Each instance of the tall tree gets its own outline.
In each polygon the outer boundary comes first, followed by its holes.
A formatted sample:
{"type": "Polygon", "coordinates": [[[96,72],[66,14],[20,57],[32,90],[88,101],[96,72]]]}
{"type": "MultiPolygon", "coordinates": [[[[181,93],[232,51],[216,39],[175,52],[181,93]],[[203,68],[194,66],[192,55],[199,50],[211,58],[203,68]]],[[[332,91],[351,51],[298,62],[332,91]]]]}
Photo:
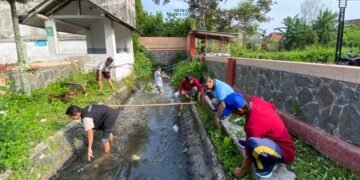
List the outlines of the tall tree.
{"type": "Polygon", "coordinates": [[[271,19],[266,16],[266,14],[271,11],[271,6],[276,3],[275,2],[271,0],[257,0],[255,3],[254,0],[243,0],[245,1],[241,1],[238,5],[237,8],[229,10],[229,13],[232,14],[239,32],[241,32],[243,36],[243,41],[244,45],[245,43],[250,36],[255,34],[257,32],[257,28],[259,23],[268,21],[271,19]]]}
{"type": "Polygon", "coordinates": [[[360,50],[360,27],[353,24],[349,24],[345,26],[344,33],[344,45],[348,46],[352,48],[354,47],[358,47],[360,50]]]}
{"type": "Polygon", "coordinates": [[[311,28],[309,25],[307,25],[305,21],[297,16],[293,17],[295,18],[288,17],[283,20],[284,27],[278,28],[277,29],[284,38],[284,45],[285,49],[289,50],[293,50],[299,48],[303,48],[307,45],[313,44],[317,42],[317,38],[316,34],[311,28]]]}
{"type": "Polygon", "coordinates": [[[16,47],[17,55],[18,59],[18,63],[20,72],[22,87],[26,94],[29,95],[30,95],[30,89],[25,76],[24,74],[24,70],[26,62],[25,59],[24,55],[24,51],[22,39],[20,34],[19,23],[19,19],[17,14],[16,3],[23,3],[21,4],[28,2],[28,0],[4,0],[7,1],[9,3],[11,11],[12,21],[14,34],[16,47]]]}
{"type": "Polygon", "coordinates": [[[326,9],[327,9],[327,5],[320,0],[306,0],[301,4],[300,9],[300,15],[301,19],[307,23],[307,24],[311,24],[318,16],[320,12],[326,9]]]}
{"type": "MultiPolygon", "coordinates": [[[[190,11],[192,17],[196,19],[197,23],[197,28],[201,30],[215,30],[217,26],[214,26],[217,21],[215,17],[217,13],[219,13],[220,10],[218,6],[220,2],[225,1],[227,0],[181,0],[189,5],[189,13],[190,11]]],[[[154,3],[159,4],[161,3],[161,0],[153,0],[154,3]]],[[[163,0],[163,5],[168,3],[171,1],[169,0],[163,0]]]]}
{"type": "Polygon", "coordinates": [[[320,11],[320,13],[315,21],[313,21],[312,29],[313,27],[313,29],[317,34],[319,41],[322,45],[328,45],[331,41],[335,40],[336,36],[337,29],[336,24],[337,26],[337,19],[338,15],[337,13],[333,13],[331,10],[327,9],[324,11],[320,11]]]}

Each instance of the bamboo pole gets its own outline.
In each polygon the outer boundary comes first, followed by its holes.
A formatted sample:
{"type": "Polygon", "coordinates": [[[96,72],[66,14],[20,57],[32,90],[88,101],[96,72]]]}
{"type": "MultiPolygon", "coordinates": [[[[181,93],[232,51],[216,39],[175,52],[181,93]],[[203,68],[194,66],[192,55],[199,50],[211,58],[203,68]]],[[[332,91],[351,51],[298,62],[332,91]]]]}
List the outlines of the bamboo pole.
{"type": "Polygon", "coordinates": [[[107,105],[107,106],[115,108],[124,107],[147,107],[164,106],[170,106],[185,105],[189,105],[196,104],[196,102],[188,102],[184,103],[168,103],[152,104],[130,104],[114,105],[107,105]]]}

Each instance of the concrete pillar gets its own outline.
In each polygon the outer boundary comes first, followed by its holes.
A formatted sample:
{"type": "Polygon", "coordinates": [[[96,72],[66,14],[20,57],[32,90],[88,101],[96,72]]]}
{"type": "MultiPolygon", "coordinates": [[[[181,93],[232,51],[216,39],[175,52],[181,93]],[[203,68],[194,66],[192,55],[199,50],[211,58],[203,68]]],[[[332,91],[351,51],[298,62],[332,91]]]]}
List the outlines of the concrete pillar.
{"type": "Polygon", "coordinates": [[[114,30],[113,26],[113,22],[109,19],[105,19],[104,22],[105,41],[106,46],[106,50],[107,56],[110,56],[114,58],[116,53],[116,43],[114,30]]]}
{"type": "Polygon", "coordinates": [[[189,55],[192,59],[193,55],[194,57],[196,53],[195,40],[195,34],[193,33],[189,33],[188,37],[188,41],[189,55]]]}
{"type": "Polygon", "coordinates": [[[56,27],[56,23],[53,18],[52,20],[50,17],[50,19],[45,21],[45,28],[47,40],[48,45],[49,53],[51,56],[54,55],[59,54],[59,48],[57,32],[56,27]]]}
{"type": "Polygon", "coordinates": [[[231,86],[235,85],[234,84],[236,75],[235,76],[236,72],[235,74],[236,64],[236,59],[234,58],[229,58],[228,61],[227,66],[228,64],[227,71],[227,79],[226,77],[227,83],[231,86]]]}

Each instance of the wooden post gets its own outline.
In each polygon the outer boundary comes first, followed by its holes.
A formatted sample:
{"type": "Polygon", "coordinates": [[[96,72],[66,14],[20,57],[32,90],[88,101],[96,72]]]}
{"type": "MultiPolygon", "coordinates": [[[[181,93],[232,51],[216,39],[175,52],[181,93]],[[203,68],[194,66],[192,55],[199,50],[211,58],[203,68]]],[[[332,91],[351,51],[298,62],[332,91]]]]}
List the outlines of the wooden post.
{"type": "Polygon", "coordinates": [[[188,36],[188,41],[189,55],[191,58],[196,55],[195,40],[195,34],[192,32],[190,32],[188,36]]]}
{"type": "Polygon", "coordinates": [[[227,75],[227,79],[226,77],[227,83],[231,86],[233,86],[235,82],[235,77],[236,71],[235,73],[236,65],[236,59],[234,58],[229,58],[228,60],[227,75]]]}

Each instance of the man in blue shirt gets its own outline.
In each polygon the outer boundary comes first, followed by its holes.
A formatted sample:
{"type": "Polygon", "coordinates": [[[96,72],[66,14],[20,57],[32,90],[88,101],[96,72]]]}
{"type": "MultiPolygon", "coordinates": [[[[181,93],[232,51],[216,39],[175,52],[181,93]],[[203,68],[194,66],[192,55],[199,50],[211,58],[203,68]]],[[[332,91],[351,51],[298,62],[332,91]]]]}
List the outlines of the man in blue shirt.
{"type": "MultiPolygon", "coordinates": [[[[204,97],[206,102],[207,102],[212,109],[214,111],[218,111],[218,105],[230,94],[234,92],[234,91],[229,85],[224,82],[217,79],[213,79],[209,76],[205,76],[200,78],[200,82],[204,88],[205,89],[207,90],[204,97]]],[[[219,126],[220,126],[219,122],[217,121],[214,122],[219,126]]]]}

